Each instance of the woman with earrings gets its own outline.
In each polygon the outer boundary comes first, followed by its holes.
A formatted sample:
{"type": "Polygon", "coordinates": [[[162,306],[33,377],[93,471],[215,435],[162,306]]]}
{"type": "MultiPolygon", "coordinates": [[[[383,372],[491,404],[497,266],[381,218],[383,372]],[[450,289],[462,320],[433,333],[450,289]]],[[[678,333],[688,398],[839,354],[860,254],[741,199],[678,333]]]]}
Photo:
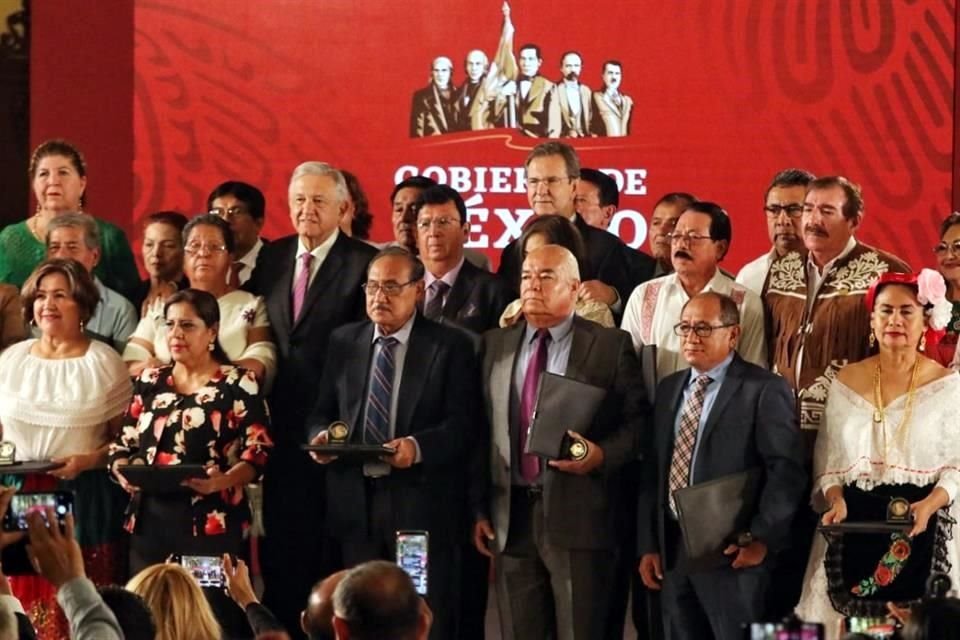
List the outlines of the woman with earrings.
{"type": "Polygon", "coordinates": [[[960,337],[960,212],[953,212],[940,224],[940,238],[938,244],[934,246],[933,250],[938,262],[938,268],[946,283],[946,298],[952,303],[952,315],[945,329],[945,334],[937,348],[938,361],[942,364],[951,366],[956,370],[960,364],[955,358],[957,351],[957,344],[960,337]]]}
{"type": "MultiPolygon", "coordinates": [[[[55,139],[44,142],[35,149],[30,161],[29,174],[37,204],[36,212],[25,221],[7,226],[0,234],[0,282],[11,284],[19,288],[34,269],[46,256],[46,227],[51,219],[63,213],[80,212],[84,209],[87,180],[87,168],[82,153],[68,141],[55,139]]],[[[122,230],[109,222],[97,219],[101,241],[101,258],[93,273],[107,286],[129,298],[139,283],[139,275],[130,246],[122,230]]]]}
{"type": "MultiPolygon", "coordinates": [[[[263,298],[235,288],[231,284],[228,277],[234,245],[234,238],[229,224],[216,215],[206,214],[192,219],[183,229],[184,247],[184,272],[192,288],[208,292],[214,296],[219,306],[219,340],[230,362],[253,372],[268,389],[276,366],[276,350],[272,338],[263,298]]],[[[123,354],[123,358],[128,364],[131,375],[137,377],[146,367],[154,367],[171,362],[171,354],[167,347],[166,323],[163,300],[158,299],[142,317],[123,354]]]]}
{"type": "Polygon", "coordinates": [[[869,289],[865,301],[871,313],[869,341],[877,353],[840,370],[829,392],[824,422],[817,439],[814,461],[813,507],[822,513],[821,524],[903,522],[901,531],[870,532],[818,535],[812,550],[797,615],[805,621],[825,623],[829,638],[838,638],[843,618],[885,618],[890,603],[905,608],[922,598],[930,571],[949,573],[955,584],[960,584],[960,556],[955,525],[960,512],[956,500],[960,485],[960,377],[924,354],[935,347],[952,312],[942,276],[926,268],[918,274],[883,274],[869,289]]]}
{"type": "Polygon", "coordinates": [[[242,540],[249,525],[249,513],[242,488],[260,477],[271,443],[267,434],[268,416],[257,379],[251,371],[233,365],[217,339],[221,313],[215,296],[192,288],[174,293],[164,304],[165,336],[173,363],[145,369],[135,380],[133,399],[125,415],[121,432],[110,448],[110,470],[131,497],[125,528],[131,533],[130,568],[134,573],[175,553],[198,555],[239,554],[242,550],[242,540]],[[187,481],[191,492],[160,495],[142,493],[129,484],[117,467],[126,464],[166,465],[203,464],[209,477],[187,481]]]}
{"type": "MultiPolygon", "coordinates": [[[[20,490],[37,491],[68,490],[75,494],[76,532],[82,549],[88,577],[98,584],[114,584],[126,574],[118,543],[122,536],[123,494],[106,475],[107,447],[119,431],[120,419],[131,398],[131,384],[123,362],[110,346],[85,336],[82,325],[90,317],[99,300],[98,289],[84,266],[71,259],[52,259],[42,263],[27,280],[23,288],[22,315],[39,329],[40,338],[16,343],[0,354],[0,424],[3,440],[14,444],[17,461],[53,460],[63,465],[45,474],[5,476],[6,484],[16,484],[20,490]]],[[[11,577],[12,586],[43,638],[68,638],[68,628],[55,599],[55,589],[37,576],[11,577]]]]}

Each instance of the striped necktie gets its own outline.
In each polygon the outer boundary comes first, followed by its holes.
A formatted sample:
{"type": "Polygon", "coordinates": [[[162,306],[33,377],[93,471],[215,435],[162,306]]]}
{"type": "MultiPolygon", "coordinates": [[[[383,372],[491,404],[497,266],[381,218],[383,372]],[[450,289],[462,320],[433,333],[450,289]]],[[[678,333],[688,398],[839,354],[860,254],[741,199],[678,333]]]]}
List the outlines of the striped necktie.
{"type": "Polygon", "coordinates": [[[395,350],[398,340],[393,337],[379,337],[376,342],[376,352],[372,375],[370,380],[364,427],[364,442],[368,444],[381,444],[390,440],[390,410],[395,368],[395,350]]]}
{"type": "Polygon", "coordinates": [[[677,515],[676,506],[673,496],[674,491],[689,486],[690,475],[699,427],[707,386],[712,382],[711,378],[705,375],[701,375],[694,380],[692,390],[681,412],[680,422],[674,446],[669,475],[669,505],[672,512],[677,515]]]}

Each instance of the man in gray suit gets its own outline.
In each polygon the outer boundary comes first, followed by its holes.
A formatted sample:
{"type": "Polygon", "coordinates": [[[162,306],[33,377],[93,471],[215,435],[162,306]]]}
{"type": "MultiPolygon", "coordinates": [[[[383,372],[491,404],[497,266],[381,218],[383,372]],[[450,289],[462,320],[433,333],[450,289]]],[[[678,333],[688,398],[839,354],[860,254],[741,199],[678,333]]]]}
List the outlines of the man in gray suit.
{"type": "Polygon", "coordinates": [[[471,491],[475,513],[474,542],[481,553],[495,556],[496,585],[503,639],[551,638],[574,640],[593,638],[605,627],[609,613],[609,593],[615,568],[617,538],[614,523],[620,469],[634,457],[647,412],[639,368],[628,334],[618,329],[608,329],[573,315],[580,281],[576,260],[567,249],[551,244],[528,253],[521,272],[521,297],[525,322],[484,334],[483,385],[492,442],[481,454],[479,491],[471,491]],[[546,460],[523,453],[523,443],[532,412],[539,377],[545,371],[606,389],[607,394],[583,435],[569,434],[586,445],[586,456],[580,460],[546,460]]]}
{"type": "Polygon", "coordinates": [[[657,389],[652,451],[645,458],[646,478],[642,484],[638,509],[638,549],[642,555],[639,570],[643,582],[649,589],[660,591],[666,640],[740,640],[742,624],[763,619],[765,592],[769,584],[771,558],[789,541],[790,527],[807,480],[802,463],[802,443],[791,391],[784,379],[746,361],[734,352],[740,333],[738,305],[729,297],[713,291],[697,294],[686,303],[674,332],[682,338],[682,352],[690,368],[663,378],[657,389]],[[730,559],[730,565],[706,571],[690,570],[673,501],[674,490],[706,482],[759,467],[764,471],[758,503],[747,530],[732,533],[724,552],[730,559]]]}

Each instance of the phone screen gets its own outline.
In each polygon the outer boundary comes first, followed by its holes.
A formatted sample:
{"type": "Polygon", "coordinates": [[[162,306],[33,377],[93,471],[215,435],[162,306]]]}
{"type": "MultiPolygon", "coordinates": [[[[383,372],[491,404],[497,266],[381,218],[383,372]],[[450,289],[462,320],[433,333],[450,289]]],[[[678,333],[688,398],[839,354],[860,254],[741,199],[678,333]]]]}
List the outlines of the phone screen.
{"type": "Polygon", "coordinates": [[[224,577],[221,557],[213,556],[199,556],[183,555],[180,559],[180,563],[193,577],[200,587],[222,587],[224,584],[224,577]]]}
{"type": "Polygon", "coordinates": [[[786,629],[784,624],[778,623],[751,623],[748,628],[746,635],[747,640],[824,640],[825,636],[823,624],[802,623],[799,628],[786,629]]]}
{"type": "Polygon", "coordinates": [[[396,536],[396,552],[397,564],[407,572],[413,581],[417,593],[424,596],[428,594],[428,531],[399,531],[396,536]]]}
{"type": "Polygon", "coordinates": [[[894,623],[890,618],[884,617],[862,618],[852,617],[847,619],[848,632],[853,633],[860,633],[873,638],[883,639],[892,637],[895,631],[894,623]]]}
{"type": "Polygon", "coordinates": [[[63,525],[66,515],[73,512],[73,494],[68,491],[58,491],[54,492],[27,492],[14,494],[2,524],[5,531],[27,530],[27,517],[30,513],[39,512],[45,519],[46,508],[50,507],[54,509],[57,515],[59,523],[63,525]]]}

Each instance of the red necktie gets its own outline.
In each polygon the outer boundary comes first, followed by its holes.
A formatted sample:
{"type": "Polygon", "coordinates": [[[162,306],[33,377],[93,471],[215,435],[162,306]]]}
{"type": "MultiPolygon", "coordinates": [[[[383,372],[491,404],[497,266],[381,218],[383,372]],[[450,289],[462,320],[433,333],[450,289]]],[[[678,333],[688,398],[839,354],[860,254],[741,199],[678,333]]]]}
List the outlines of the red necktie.
{"type": "Polygon", "coordinates": [[[538,456],[523,453],[526,446],[528,431],[532,418],[537,399],[538,385],[542,373],[546,370],[550,335],[549,331],[545,329],[539,329],[536,334],[536,344],[527,364],[522,390],[520,410],[520,419],[519,448],[521,476],[530,483],[535,481],[540,472],[540,461],[538,456]]]}

